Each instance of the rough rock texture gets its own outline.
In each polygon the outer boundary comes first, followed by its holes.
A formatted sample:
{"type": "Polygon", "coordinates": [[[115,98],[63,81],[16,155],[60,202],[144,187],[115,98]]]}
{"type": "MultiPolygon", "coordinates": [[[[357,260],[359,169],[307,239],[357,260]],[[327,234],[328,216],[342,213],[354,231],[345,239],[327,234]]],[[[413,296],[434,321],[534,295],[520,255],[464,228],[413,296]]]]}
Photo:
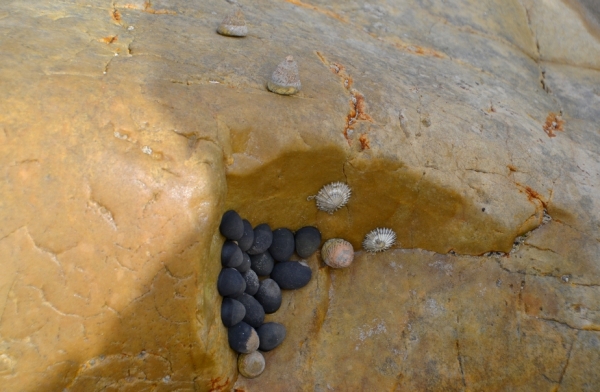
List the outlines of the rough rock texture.
{"type": "Polygon", "coordinates": [[[600,378],[594,370],[600,342],[600,128],[600,47],[597,11],[592,0],[427,0],[330,2],[323,0],[256,1],[241,4],[250,34],[241,40],[220,36],[214,30],[232,6],[229,2],[68,0],[54,3],[40,0],[0,3],[0,173],[0,386],[10,391],[183,390],[230,390],[234,387],[244,390],[599,390],[600,378]],[[231,207],[253,223],[293,229],[315,224],[326,238],[347,238],[358,251],[364,235],[376,227],[391,227],[398,235],[397,249],[375,256],[359,251],[348,270],[331,270],[315,255],[308,260],[314,277],[305,289],[284,293],[282,308],[266,320],[284,323],[288,333],[283,345],[266,354],[266,372],[251,381],[237,376],[236,357],[228,347],[216,286],[222,238],[217,231],[222,213],[231,207]],[[276,64],[290,54],[298,63],[303,91],[289,98],[267,92],[265,85],[276,64]],[[331,181],[347,181],[354,193],[347,206],[330,216],[305,199],[331,181]]]}

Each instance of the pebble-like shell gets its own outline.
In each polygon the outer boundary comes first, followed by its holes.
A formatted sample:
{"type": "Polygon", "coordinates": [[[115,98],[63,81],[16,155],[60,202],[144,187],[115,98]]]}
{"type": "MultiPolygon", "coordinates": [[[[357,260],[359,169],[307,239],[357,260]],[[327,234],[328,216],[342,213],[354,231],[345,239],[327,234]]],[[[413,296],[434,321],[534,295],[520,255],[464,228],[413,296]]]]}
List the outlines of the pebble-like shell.
{"type": "Polygon", "coordinates": [[[296,62],[290,54],[277,67],[273,73],[271,78],[267,83],[267,87],[269,91],[282,95],[291,95],[297,93],[301,88],[301,84],[299,76],[298,67],[296,62]]]}
{"type": "Polygon", "coordinates": [[[244,322],[255,328],[259,327],[263,324],[265,316],[265,312],[263,306],[252,296],[244,293],[235,299],[243,304],[245,308],[246,312],[242,322],[244,322]]]}
{"type": "Polygon", "coordinates": [[[284,261],[288,261],[293,254],[295,247],[295,242],[294,235],[289,229],[285,228],[279,228],[273,231],[273,238],[272,243],[268,250],[274,260],[280,262],[284,261]]]}
{"type": "Polygon", "coordinates": [[[301,258],[306,259],[310,257],[313,253],[317,251],[320,245],[321,241],[321,234],[317,228],[312,226],[306,226],[296,231],[295,236],[295,246],[296,252],[301,258]]]}
{"type": "Polygon", "coordinates": [[[263,324],[256,330],[260,340],[259,349],[262,351],[269,351],[277,347],[282,343],[286,336],[286,328],[281,324],[274,322],[269,322],[264,324],[263,324]]]}
{"type": "Polygon", "coordinates": [[[271,246],[273,238],[273,234],[268,224],[264,223],[257,225],[254,229],[254,238],[252,246],[248,249],[247,253],[250,255],[254,255],[265,252],[271,246]]]}
{"type": "Polygon", "coordinates": [[[243,222],[241,218],[237,212],[233,210],[228,210],[223,214],[219,229],[222,235],[231,240],[237,240],[241,238],[244,233],[244,226],[243,222]]]}
{"type": "Polygon", "coordinates": [[[388,228],[377,228],[367,234],[363,242],[363,248],[368,252],[381,252],[389,249],[395,243],[396,239],[396,235],[394,231],[388,228]]]}
{"type": "Polygon", "coordinates": [[[243,226],[244,228],[242,237],[237,241],[240,248],[244,252],[248,251],[253,244],[254,240],[254,231],[252,226],[248,220],[243,219],[243,226]]]}
{"type": "Polygon", "coordinates": [[[275,281],[271,279],[264,279],[260,284],[259,288],[254,297],[263,307],[265,313],[270,314],[276,312],[280,308],[282,301],[282,296],[281,289],[275,281]]]}
{"type": "Polygon", "coordinates": [[[245,22],[244,16],[239,7],[235,7],[223,20],[217,29],[218,33],[225,36],[238,37],[245,37],[248,33],[248,28],[245,22]]]}
{"type": "Polygon", "coordinates": [[[337,238],[326,241],[321,250],[321,255],[325,263],[332,268],[346,268],[353,262],[354,256],[354,250],[352,245],[348,241],[337,238]]]}
{"type": "Polygon", "coordinates": [[[347,184],[342,182],[334,182],[324,186],[316,195],[308,197],[308,200],[316,199],[317,208],[330,214],[336,211],[346,205],[351,195],[351,190],[347,184]]]}
{"type": "Polygon", "coordinates": [[[232,297],[234,298],[242,294],[246,289],[246,282],[240,273],[236,269],[232,268],[223,268],[218,277],[217,284],[217,288],[220,295],[224,297],[232,297]]]}
{"type": "Polygon", "coordinates": [[[228,328],[228,341],[231,348],[238,353],[250,353],[257,350],[260,344],[259,337],[255,329],[248,324],[242,321],[230,328],[228,328]]]}
{"type": "Polygon", "coordinates": [[[302,261],[289,261],[287,262],[281,262],[276,264],[270,276],[278,285],[282,290],[293,290],[301,288],[308,284],[312,275],[312,271],[306,263],[302,261]]]}
{"type": "Polygon", "coordinates": [[[250,295],[255,295],[258,290],[260,285],[260,281],[256,273],[251,269],[242,274],[243,279],[245,280],[246,286],[245,293],[249,294],[250,295]]]}
{"type": "Polygon", "coordinates": [[[225,241],[222,247],[221,256],[221,262],[223,267],[228,268],[235,268],[241,265],[244,259],[243,254],[241,250],[235,242],[231,241],[225,241]]]}
{"type": "Polygon", "coordinates": [[[251,269],[251,261],[250,257],[246,252],[242,252],[243,260],[241,264],[234,269],[238,270],[242,274],[246,272],[251,269]]]}
{"type": "Polygon", "coordinates": [[[242,321],[246,314],[246,310],[242,303],[234,299],[230,298],[224,298],[221,307],[221,317],[223,324],[227,327],[232,327],[238,323],[242,321]]]}
{"type": "Polygon", "coordinates": [[[264,371],[266,363],[263,355],[259,351],[255,351],[248,354],[240,354],[238,358],[238,369],[241,375],[247,378],[255,378],[259,376],[264,371]]]}
{"type": "Polygon", "coordinates": [[[275,265],[275,261],[268,250],[264,252],[256,255],[250,255],[251,263],[251,269],[259,276],[266,276],[270,275],[275,265]]]}

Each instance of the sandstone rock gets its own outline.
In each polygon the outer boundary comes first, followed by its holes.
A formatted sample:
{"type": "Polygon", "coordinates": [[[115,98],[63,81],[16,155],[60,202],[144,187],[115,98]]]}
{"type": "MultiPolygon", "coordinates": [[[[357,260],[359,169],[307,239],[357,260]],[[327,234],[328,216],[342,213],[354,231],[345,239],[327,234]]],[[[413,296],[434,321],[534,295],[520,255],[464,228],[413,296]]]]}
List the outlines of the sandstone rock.
{"type": "Polygon", "coordinates": [[[239,379],[235,388],[249,390],[409,390],[568,390],[599,389],[600,381],[590,365],[598,361],[599,241],[600,225],[599,40],[590,1],[528,0],[453,0],[449,2],[259,1],[243,6],[251,34],[242,40],[220,36],[214,31],[230,3],[181,1],[51,2],[37,1],[0,3],[0,171],[0,385],[7,390],[232,390],[237,376],[235,354],[229,349],[216,286],[222,238],[217,231],[223,211],[234,209],[251,222],[295,229],[309,225],[318,227],[324,239],[347,238],[356,249],[372,227],[389,227],[398,234],[395,249],[375,256],[357,252],[353,265],[344,271],[325,268],[316,254],[308,260],[314,276],[306,288],[283,293],[282,308],[266,319],[287,326],[287,340],[266,356],[266,370],[254,380],[239,379]],[[267,92],[268,77],[293,46],[303,89],[292,97],[267,92]],[[333,181],[347,182],[354,192],[348,204],[331,216],[305,199],[333,181]]]}

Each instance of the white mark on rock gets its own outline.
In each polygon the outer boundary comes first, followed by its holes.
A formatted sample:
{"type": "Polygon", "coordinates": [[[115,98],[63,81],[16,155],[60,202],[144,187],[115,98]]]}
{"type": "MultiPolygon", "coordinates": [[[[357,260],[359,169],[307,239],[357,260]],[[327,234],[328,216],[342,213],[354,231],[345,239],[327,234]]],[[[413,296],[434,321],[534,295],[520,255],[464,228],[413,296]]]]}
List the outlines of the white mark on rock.
{"type": "Polygon", "coordinates": [[[114,134],[115,137],[122,140],[127,140],[128,138],[128,136],[117,131],[115,131],[114,134]]]}
{"type": "Polygon", "coordinates": [[[428,264],[429,266],[444,272],[448,276],[452,276],[453,266],[452,264],[444,262],[440,260],[428,264]]]}
{"type": "Polygon", "coordinates": [[[368,324],[364,324],[362,328],[360,326],[358,329],[359,333],[358,334],[358,339],[361,341],[355,346],[355,350],[358,350],[361,343],[370,338],[375,335],[384,334],[382,333],[388,332],[384,321],[376,318],[372,320],[373,326],[369,326],[368,324]]]}
{"type": "Polygon", "coordinates": [[[149,146],[143,146],[141,149],[143,153],[150,155],[151,155],[153,151],[152,150],[149,146]]]}
{"type": "Polygon", "coordinates": [[[444,312],[445,312],[445,308],[434,299],[430,298],[426,300],[426,307],[430,314],[434,316],[437,316],[444,312]]]}

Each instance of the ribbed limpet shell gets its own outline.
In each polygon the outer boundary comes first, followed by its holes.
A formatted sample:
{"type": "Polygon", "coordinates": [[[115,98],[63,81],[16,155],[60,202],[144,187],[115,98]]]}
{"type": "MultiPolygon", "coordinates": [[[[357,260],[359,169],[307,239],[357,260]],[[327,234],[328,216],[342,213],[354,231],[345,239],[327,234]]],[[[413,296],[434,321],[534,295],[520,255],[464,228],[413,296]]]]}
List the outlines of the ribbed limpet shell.
{"type": "Polygon", "coordinates": [[[363,248],[368,252],[376,253],[384,251],[388,249],[395,243],[396,239],[396,235],[394,231],[388,228],[377,228],[367,234],[363,242],[363,248]]]}
{"type": "Polygon", "coordinates": [[[318,193],[317,195],[310,196],[306,199],[309,200],[316,199],[317,208],[330,214],[331,214],[346,205],[351,195],[351,189],[346,183],[340,182],[334,182],[324,186],[318,193]]]}
{"type": "Polygon", "coordinates": [[[321,250],[321,255],[325,263],[332,268],[346,268],[353,262],[354,256],[354,250],[352,245],[348,241],[337,238],[326,241],[321,250]]]}

